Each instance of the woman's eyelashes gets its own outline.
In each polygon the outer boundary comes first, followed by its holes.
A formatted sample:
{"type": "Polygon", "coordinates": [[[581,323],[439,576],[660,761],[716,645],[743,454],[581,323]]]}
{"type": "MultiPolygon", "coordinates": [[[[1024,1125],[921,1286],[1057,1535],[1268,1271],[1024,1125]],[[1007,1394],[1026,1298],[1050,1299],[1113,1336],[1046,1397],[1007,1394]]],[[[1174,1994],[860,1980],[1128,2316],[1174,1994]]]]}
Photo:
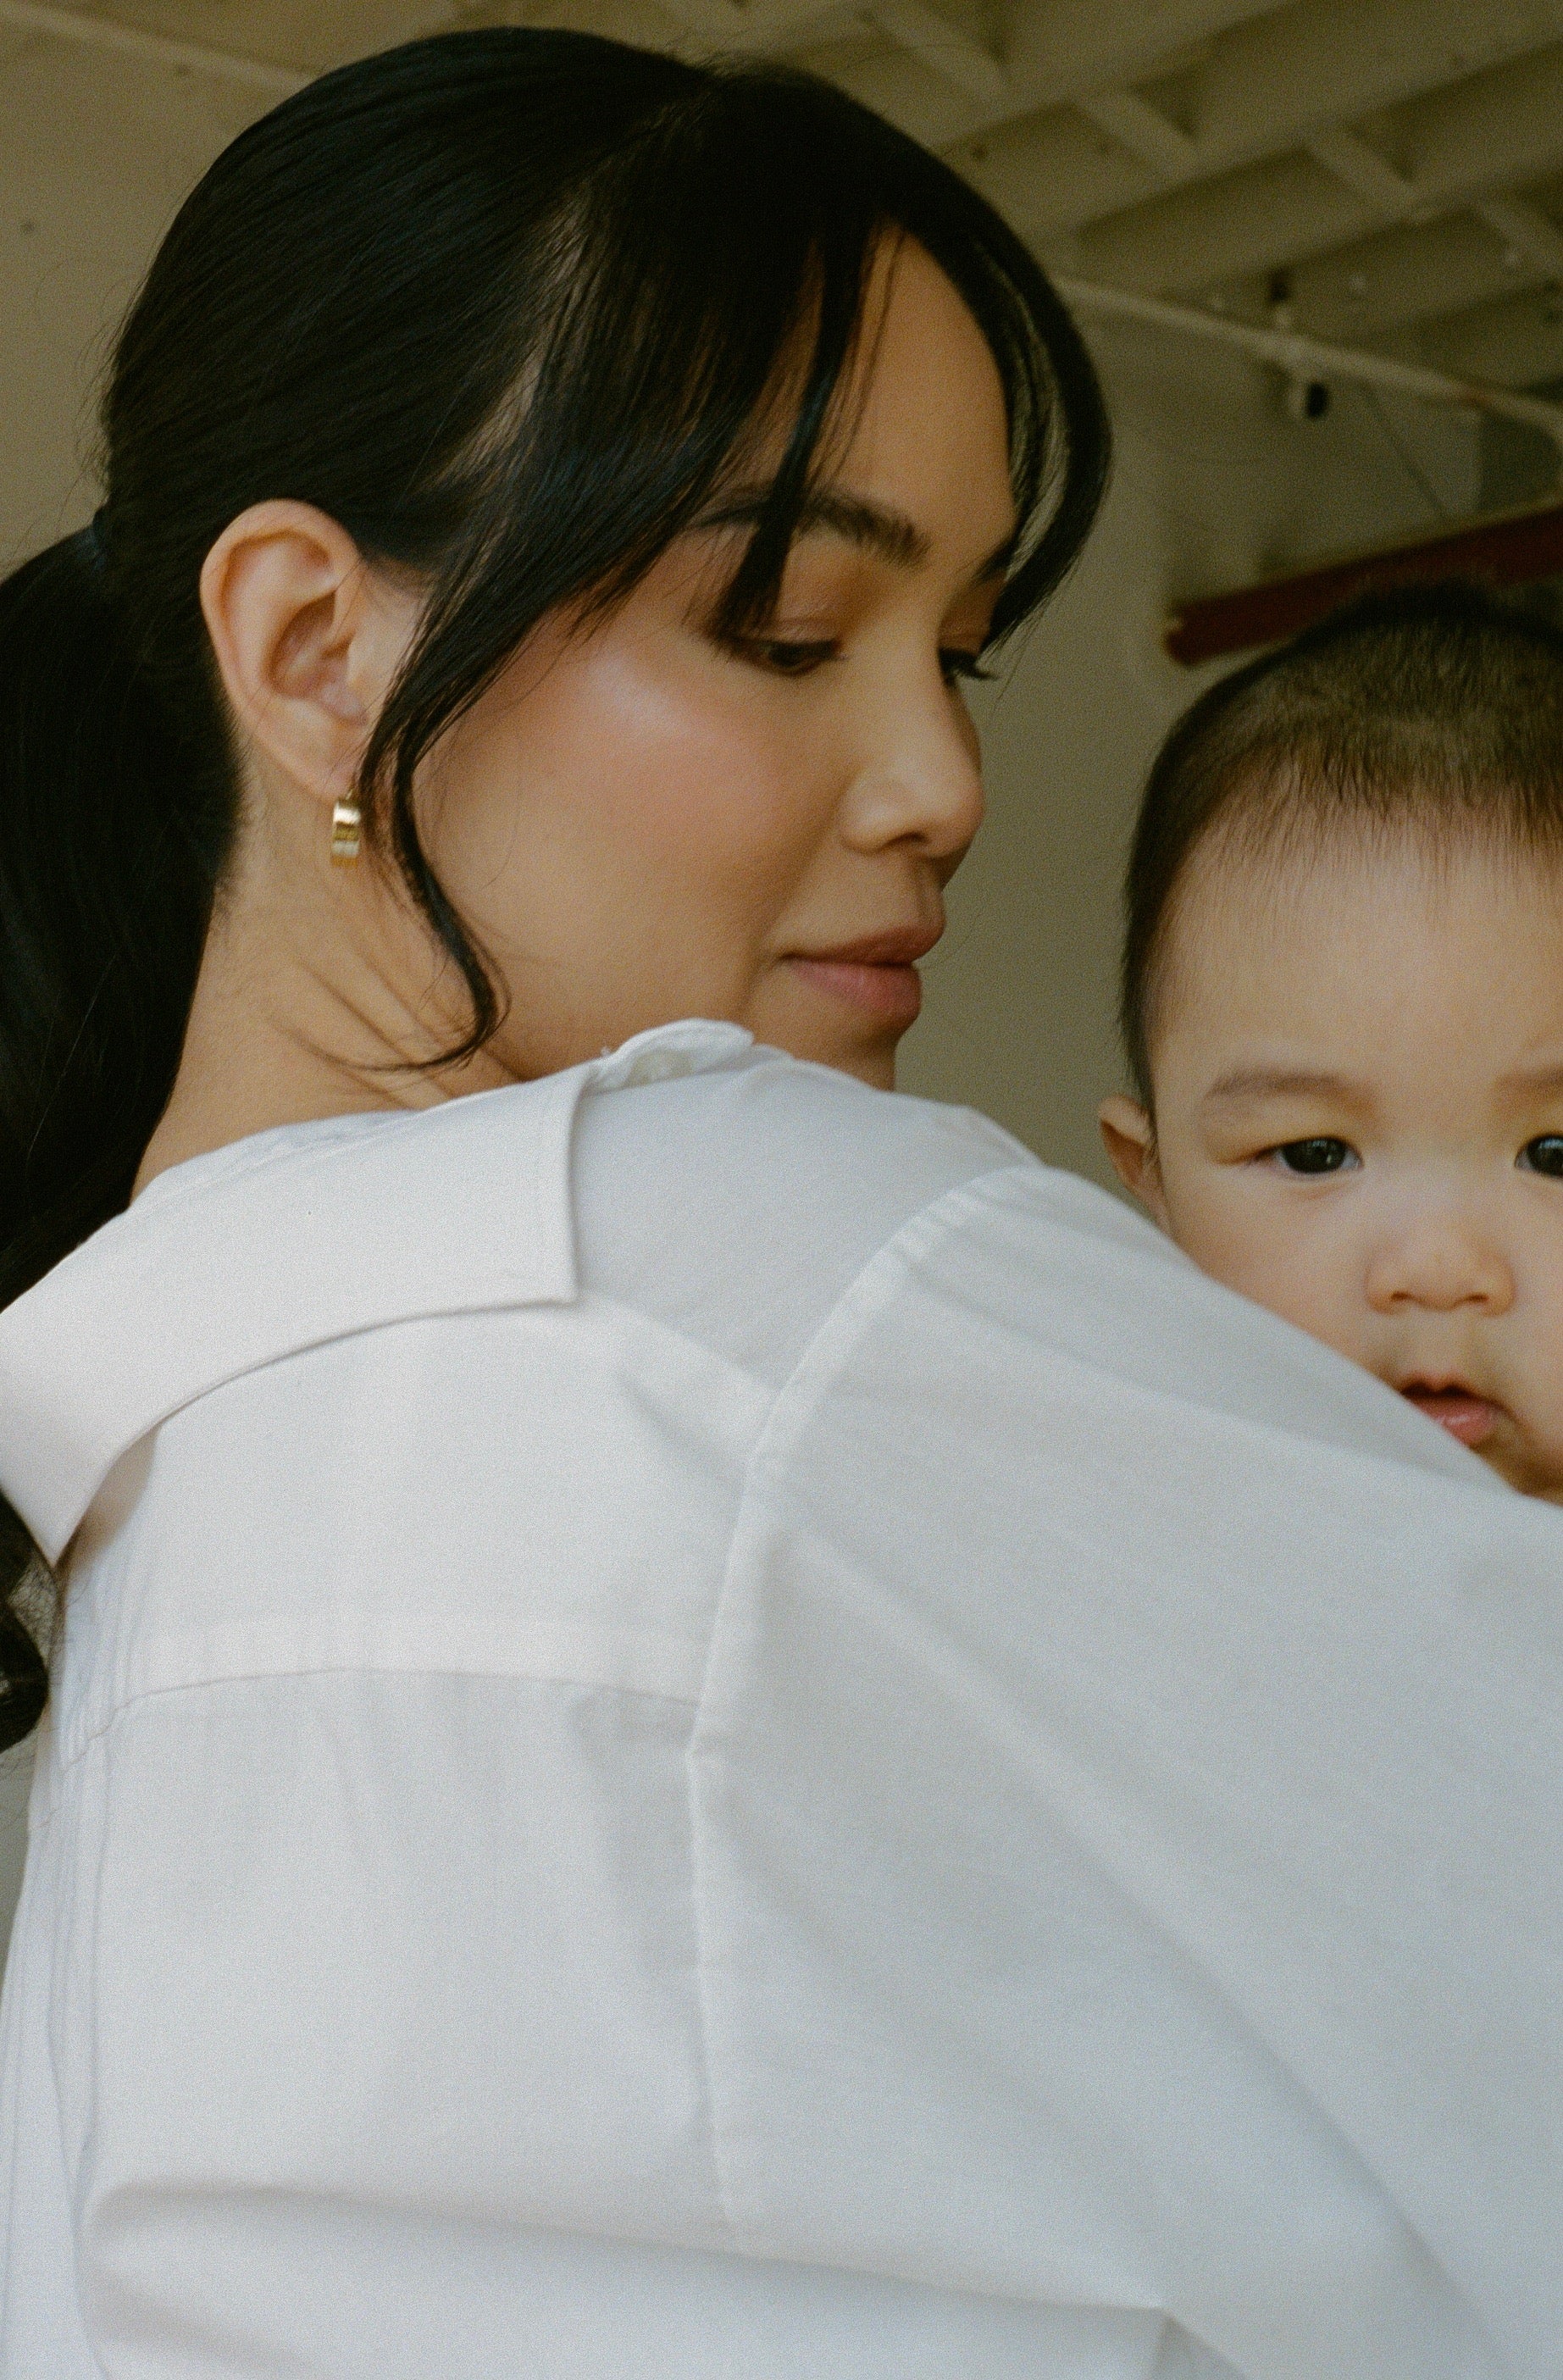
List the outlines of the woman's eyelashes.
{"type": "Polygon", "coordinates": [[[776,674],[791,677],[804,677],[842,657],[842,647],[838,639],[794,639],[749,638],[735,639],[731,649],[744,659],[776,674]]]}
{"type": "MultiPolygon", "coordinates": [[[[791,678],[804,678],[844,657],[842,641],[834,638],[794,639],[773,638],[743,638],[731,640],[727,648],[740,658],[771,674],[791,678]]],[[[995,674],[982,666],[978,652],[960,648],[939,648],[937,658],[943,681],[951,687],[963,681],[987,681],[995,674]]]]}

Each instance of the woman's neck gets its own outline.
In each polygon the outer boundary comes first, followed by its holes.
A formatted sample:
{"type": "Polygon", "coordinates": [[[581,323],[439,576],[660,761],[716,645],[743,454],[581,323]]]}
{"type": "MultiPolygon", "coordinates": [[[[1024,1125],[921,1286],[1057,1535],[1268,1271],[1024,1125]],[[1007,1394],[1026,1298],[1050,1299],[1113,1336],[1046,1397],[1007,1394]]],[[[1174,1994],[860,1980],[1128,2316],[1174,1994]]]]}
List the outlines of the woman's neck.
{"type": "MultiPolygon", "coordinates": [[[[302,954],[310,948],[310,920],[281,913],[265,899],[263,885],[240,880],[221,901],[208,935],[174,1089],[142,1157],[132,1196],[168,1168],[267,1129],[342,1115],[439,1105],[452,1097],[499,1087],[513,1077],[488,1050],[453,1069],[428,1066],[441,1046],[459,1040],[465,1026],[440,1000],[426,938],[406,919],[408,980],[424,988],[420,1003],[357,953],[360,947],[386,949],[384,918],[377,918],[374,937],[346,938],[347,964],[329,977],[302,954]]],[[[354,907],[394,898],[364,868],[364,882],[322,885],[321,898],[354,907]]]]}

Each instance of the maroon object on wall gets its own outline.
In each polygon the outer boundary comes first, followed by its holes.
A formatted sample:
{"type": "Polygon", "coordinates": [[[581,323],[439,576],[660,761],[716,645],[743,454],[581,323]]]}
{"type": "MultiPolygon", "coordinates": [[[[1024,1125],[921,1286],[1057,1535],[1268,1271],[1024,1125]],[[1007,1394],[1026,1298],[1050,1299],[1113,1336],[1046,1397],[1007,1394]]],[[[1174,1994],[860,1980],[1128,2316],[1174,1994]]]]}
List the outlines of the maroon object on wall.
{"type": "Polygon", "coordinates": [[[1183,603],[1169,615],[1163,639],[1169,654],[1188,665],[1278,642],[1363,592],[1458,577],[1495,586],[1519,586],[1563,576],[1563,502],[1553,500],[1522,511],[1480,519],[1410,542],[1183,603]]]}

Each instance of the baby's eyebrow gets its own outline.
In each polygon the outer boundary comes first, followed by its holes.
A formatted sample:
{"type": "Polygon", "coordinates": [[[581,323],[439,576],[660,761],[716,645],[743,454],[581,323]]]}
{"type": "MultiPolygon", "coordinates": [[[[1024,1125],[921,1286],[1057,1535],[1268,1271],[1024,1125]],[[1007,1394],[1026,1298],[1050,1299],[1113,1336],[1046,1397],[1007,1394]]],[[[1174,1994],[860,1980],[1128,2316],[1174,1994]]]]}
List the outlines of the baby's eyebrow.
{"type": "Polygon", "coordinates": [[[1302,1068],[1249,1066],[1234,1068],[1217,1079],[1204,1096],[1203,1104],[1237,1105],[1277,1096],[1315,1096],[1360,1104],[1363,1095],[1360,1087],[1335,1073],[1302,1068]]]}
{"type": "Polygon", "coordinates": [[[1518,1068],[1503,1078],[1498,1087],[1500,1091],[1527,1096],[1545,1095],[1563,1092],[1563,1061],[1542,1062],[1533,1068],[1518,1068]]]}

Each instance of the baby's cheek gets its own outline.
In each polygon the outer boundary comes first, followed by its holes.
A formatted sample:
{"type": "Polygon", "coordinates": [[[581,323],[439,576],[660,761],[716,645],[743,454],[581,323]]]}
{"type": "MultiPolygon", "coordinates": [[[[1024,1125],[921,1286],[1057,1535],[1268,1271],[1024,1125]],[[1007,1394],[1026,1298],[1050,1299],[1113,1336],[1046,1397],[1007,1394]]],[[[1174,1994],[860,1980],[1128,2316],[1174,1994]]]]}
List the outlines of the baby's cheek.
{"type": "Polygon", "coordinates": [[[1500,1475],[1524,1492],[1563,1502],[1563,1283],[1558,1282],[1557,1312],[1538,1320],[1534,1332],[1522,1329],[1527,1317],[1516,1316],[1518,1343],[1508,1349],[1512,1382],[1505,1401],[1513,1417],[1513,1428],[1502,1432],[1482,1451],[1500,1475]]]}
{"type": "Polygon", "coordinates": [[[1563,1450],[1533,1438],[1522,1422],[1475,1450],[1483,1461],[1511,1487],[1524,1494],[1563,1504],[1563,1450]]]}
{"type": "Polygon", "coordinates": [[[1206,1191],[1169,1206],[1173,1237],[1204,1271],[1357,1362],[1371,1365],[1369,1318],[1362,1286],[1362,1268],[1354,1251],[1327,1228],[1327,1219],[1295,1203],[1284,1205],[1266,1195],[1269,1184],[1241,1178],[1235,1183],[1215,1182],[1206,1191]]]}
{"type": "Polygon", "coordinates": [[[1351,1294],[1350,1284],[1335,1280],[1319,1268],[1310,1267],[1303,1272],[1289,1269],[1284,1275],[1245,1292],[1285,1319],[1359,1366],[1375,1372],[1380,1370],[1371,1318],[1361,1299],[1351,1294]]]}

